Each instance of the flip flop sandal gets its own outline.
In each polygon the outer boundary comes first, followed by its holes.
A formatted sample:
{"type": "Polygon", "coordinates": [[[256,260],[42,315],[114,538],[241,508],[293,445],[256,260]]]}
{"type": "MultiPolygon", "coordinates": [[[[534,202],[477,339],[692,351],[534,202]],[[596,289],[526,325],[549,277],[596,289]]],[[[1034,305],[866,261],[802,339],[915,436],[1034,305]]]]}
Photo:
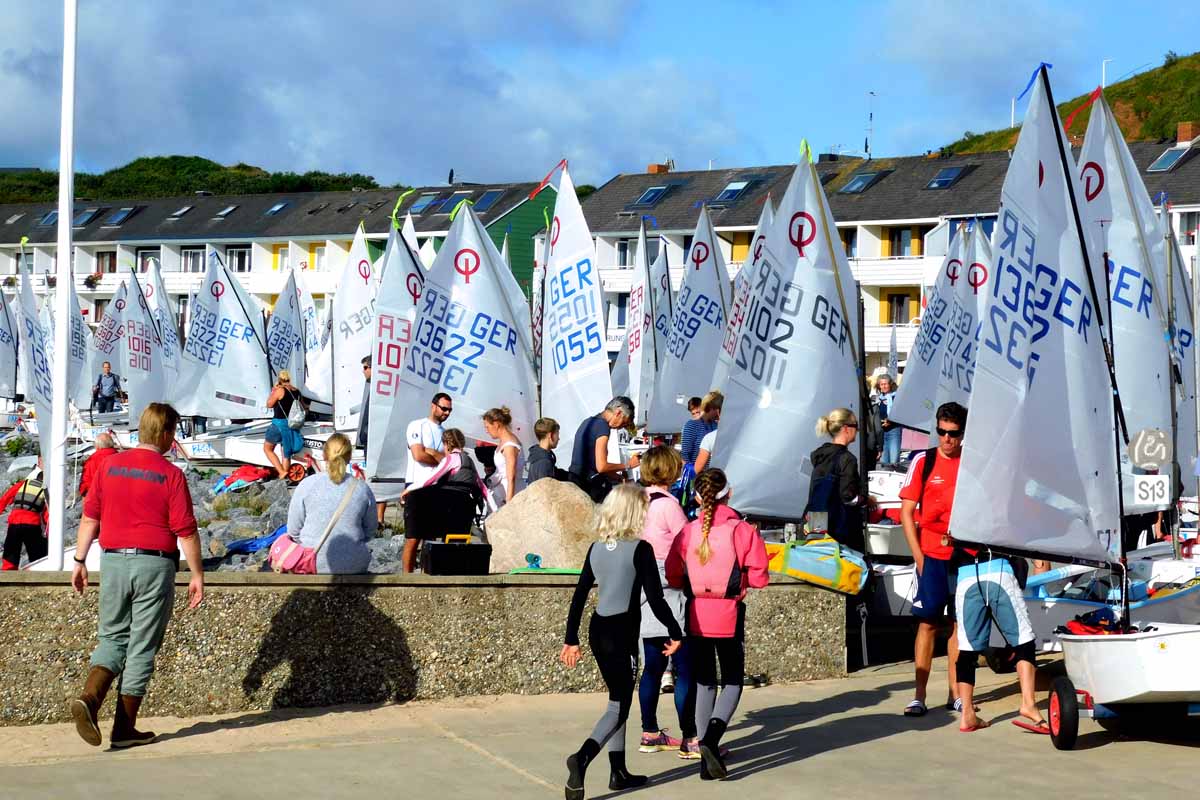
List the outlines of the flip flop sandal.
{"type": "Polygon", "coordinates": [[[923,701],[913,699],[905,708],[903,714],[908,717],[922,717],[928,712],[928,708],[923,701]]]}
{"type": "Polygon", "coordinates": [[[1012,724],[1022,729],[1035,734],[1048,735],[1051,733],[1048,723],[1045,719],[1041,719],[1036,722],[1032,722],[1024,719],[1013,719],[1012,724]]]}
{"type": "MultiPolygon", "coordinates": [[[[957,698],[952,701],[948,701],[945,706],[945,710],[961,713],[963,709],[963,704],[961,698],[957,698]]],[[[977,705],[974,706],[974,711],[978,712],[981,708],[977,705]]]]}

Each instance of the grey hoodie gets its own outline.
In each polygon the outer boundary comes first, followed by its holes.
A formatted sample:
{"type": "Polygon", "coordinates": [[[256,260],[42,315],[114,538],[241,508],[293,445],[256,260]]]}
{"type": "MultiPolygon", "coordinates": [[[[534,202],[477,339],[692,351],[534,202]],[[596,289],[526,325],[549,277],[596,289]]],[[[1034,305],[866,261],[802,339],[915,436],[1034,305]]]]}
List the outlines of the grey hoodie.
{"type": "Polygon", "coordinates": [[[535,444],[529,448],[527,456],[527,474],[526,483],[530,484],[541,478],[558,478],[556,462],[556,457],[553,451],[545,449],[535,444]]]}

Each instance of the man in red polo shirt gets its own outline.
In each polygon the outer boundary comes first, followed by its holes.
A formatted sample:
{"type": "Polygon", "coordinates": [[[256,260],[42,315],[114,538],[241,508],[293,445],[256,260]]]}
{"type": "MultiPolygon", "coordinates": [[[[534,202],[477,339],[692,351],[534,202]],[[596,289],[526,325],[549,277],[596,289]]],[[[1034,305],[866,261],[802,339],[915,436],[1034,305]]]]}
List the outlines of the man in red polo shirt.
{"type": "Polygon", "coordinates": [[[905,716],[922,716],[927,712],[926,695],[938,624],[948,616],[951,623],[948,650],[949,694],[948,709],[959,710],[955,669],[958,649],[954,626],[954,605],[957,564],[954,544],[949,527],[968,411],[958,403],[950,402],[939,406],[936,415],[937,447],[919,454],[913,459],[901,492],[901,520],[908,543],[914,556],[917,573],[917,593],[912,605],[912,613],[919,621],[914,650],[916,680],[915,697],[904,709],[905,716]]]}
{"type": "Polygon", "coordinates": [[[72,585],[81,594],[88,585],[85,557],[98,531],[102,550],[98,645],[91,658],[91,666],[83,693],[69,704],[79,735],[92,746],[102,743],[96,715],[116,675],[121,677],[110,746],[117,749],[152,743],[156,738],[153,733],[136,731],[135,723],[173,607],[175,577],[181,548],[192,576],[188,587],[189,607],[196,608],[204,598],[204,575],[192,502],[183,472],[162,457],[174,441],[179,415],[169,404],[150,403],[139,420],[139,446],[108,457],[87,496],[78,536],[72,585]]]}

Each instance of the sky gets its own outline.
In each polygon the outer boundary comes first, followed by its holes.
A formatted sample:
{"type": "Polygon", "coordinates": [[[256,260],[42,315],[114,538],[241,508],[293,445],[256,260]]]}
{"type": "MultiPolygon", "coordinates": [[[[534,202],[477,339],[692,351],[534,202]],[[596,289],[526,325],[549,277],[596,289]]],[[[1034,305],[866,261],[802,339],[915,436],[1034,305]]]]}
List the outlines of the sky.
{"type": "MultiPolygon", "coordinates": [[[[1102,60],[1109,57],[1108,80],[1161,64],[1168,49],[1185,55],[1196,48],[1195,26],[1175,24],[1170,9],[1100,0],[1088,4],[1023,0],[977,4],[939,0],[877,0],[814,4],[761,0],[734,3],[618,0],[468,0],[438,3],[401,3],[378,0],[184,0],[79,0],[75,168],[98,173],[146,155],[200,155],[228,165],[244,161],[274,171],[361,172],[385,184],[438,185],[454,170],[456,180],[486,183],[538,180],[565,156],[577,183],[601,184],[616,174],[643,171],[648,164],[672,158],[677,169],[728,168],[795,162],[804,137],[819,151],[862,152],[869,110],[874,112],[872,152],[877,156],[924,153],[963,135],[1008,126],[1011,102],[1040,61],[1052,63],[1051,81],[1059,101],[1088,92],[1100,82],[1102,60]]],[[[62,45],[62,6],[55,0],[0,0],[6,35],[0,43],[0,92],[8,112],[0,134],[0,166],[57,167],[62,45]]]]}

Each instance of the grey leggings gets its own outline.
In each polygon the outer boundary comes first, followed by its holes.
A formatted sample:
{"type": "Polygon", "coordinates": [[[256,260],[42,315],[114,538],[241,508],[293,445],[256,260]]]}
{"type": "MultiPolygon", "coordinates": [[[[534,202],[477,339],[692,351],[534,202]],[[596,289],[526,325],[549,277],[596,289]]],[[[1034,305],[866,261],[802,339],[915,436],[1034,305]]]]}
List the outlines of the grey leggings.
{"type": "Polygon", "coordinates": [[[728,638],[714,638],[699,636],[689,636],[688,645],[696,687],[696,723],[697,735],[703,738],[707,730],[709,721],[714,718],[728,724],[738,706],[742,692],[745,668],[744,631],[744,606],[740,606],[735,636],[728,638]],[[717,693],[718,680],[717,673],[718,662],[720,669],[719,684],[721,688],[719,697],[717,693]]]}
{"type": "Polygon", "coordinates": [[[594,728],[590,738],[602,748],[607,741],[610,752],[623,752],[625,748],[625,729],[631,706],[637,675],[639,636],[639,615],[628,613],[605,617],[594,613],[589,624],[589,644],[609,693],[607,708],[594,728]]]}

